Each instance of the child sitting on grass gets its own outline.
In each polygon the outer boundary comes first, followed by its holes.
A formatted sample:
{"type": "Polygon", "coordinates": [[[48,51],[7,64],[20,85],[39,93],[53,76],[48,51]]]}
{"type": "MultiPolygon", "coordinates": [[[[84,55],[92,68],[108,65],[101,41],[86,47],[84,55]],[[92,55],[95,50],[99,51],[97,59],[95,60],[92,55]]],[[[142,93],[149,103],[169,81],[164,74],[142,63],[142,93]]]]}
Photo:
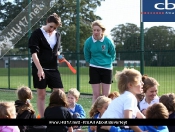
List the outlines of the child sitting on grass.
{"type": "MultiPolygon", "coordinates": [[[[99,96],[96,100],[92,106],[90,111],[89,114],[90,118],[94,119],[98,119],[101,118],[101,117],[105,111],[108,107],[108,106],[111,101],[111,99],[105,96],[99,96]]],[[[88,132],[95,132],[97,131],[97,127],[95,126],[89,126],[88,128],[88,132]]]]}
{"type": "MultiPolygon", "coordinates": [[[[168,110],[169,114],[169,118],[167,119],[175,119],[175,94],[173,93],[167,93],[169,94],[165,94],[160,97],[159,102],[163,103],[166,107],[168,110]]],[[[169,132],[175,132],[175,125],[173,126],[168,126],[169,132]]]]}
{"type": "MultiPolygon", "coordinates": [[[[16,117],[16,111],[15,106],[13,102],[0,102],[0,119],[15,119],[16,117]]],[[[19,128],[17,127],[19,126],[0,126],[0,132],[20,132],[19,128]]]]}
{"type": "MultiPolygon", "coordinates": [[[[168,115],[169,115],[167,108],[161,103],[156,103],[151,106],[147,108],[146,113],[146,119],[168,119],[168,115]]],[[[139,127],[142,131],[155,132],[169,132],[167,126],[139,126],[139,127]]],[[[100,128],[107,130],[109,130],[109,132],[133,132],[135,131],[131,130],[120,129],[120,127],[110,126],[103,126],[100,128]]]]}
{"type": "MultiPolygon", "coordinates": [[[[161,103],[157,103],[153,104],[154,105],[148,107],[146,111],[146,119],[168,119],[169,114],[167,108],[161,103]]],[[[138,126],[143,130],[147,130],[149,132],[169,132],[168,128],[166,127],[168,126],[138,126]]]]}
{"type": "MultiPolygon", "coordinates": [[[[19,88],[18,87],[17,92],[18,100],[15,101],[15,103],[17,115],[16,119],[36,119],[35,111],[31,103],[30,104],[30,100],[34,97],[33,96],[31,89],[26,86],[23,86],[19,88]]],[[[20,132],[36,132],[40,131],[41,132],[45,132],[46,128],[47,127],[43,125],[39,126],[21,126],[19,125],[20,132]]]]}
{"type": "MultiPolygon", "coordinates": [[[[50,96],[50,99],[48,107],[45,109],[44,116],[45,119],[59,119],[57,120],[65,119],[67,120],[72,119],[72,116],[68,109],[68,105],[66,96],[64,92],[60,89],[57,89],[53,91],[50,96]]],[[[70,125],[63,125],[59,126],[60,125],[56,126],[47,126],[47,132],[73,132],[72,126],[70,125]]]]}
{"type": "Polygon", "coordinates": [[[30,104],[30,100],[34,97],[33,96],[31,89],[26,86],[23,86],[19,88],[18,87],[17,92],[18,100],[15,101],[16,110],[17,114],[17,119],[36,119],[36,117],[35,112],[31,103],[30,104]]]}
{"type": "MultiPolygon", "coordinates": [[[[143,86],[142,77],[141,73],[137,70],[132,68],[133,69],[128,69],[126,68],[121,71],[122,72],[117,71],[115,77],[118,82],[118,91],[119,89],[120,96],[114,99],[109,105],[107,110],[106,110],[102,116],[102,118],[116,118],[123,119],[121,118],[135,119],[136,117],[139,118],[145,118],[145,117],[139,110],[137,106],[138,102],[135,95],[140,94],[143,92],[142,88],[143,86]]],[[[130,126],[130,128],[136,132],[142,132],[140,128],[137,126],[130,126]]],[[[126,128],[125,126],[124,129],[126,128]]]]}
{"type": "MultiPolygon", "coordinates": [[[[80,95],[80,93],[76,88],[73,88],[69,89],[67,96],[68,104],[68,108],[72,115],[74,119],[81,119],[86,117],[86,114],[82,106],[83,105],[81,105],[77,103],[79,99],[80,95]]],[[[75,131],[77,132],[81,130],[81,126],[73,126],[74,130],[75,131]]]]}
{"type": "MultiPolygon", "coordinates": [[[[33,96],[31,89],[26,86],[23,86],[19,88],[18,87],[17,92],[18,100],[15,101],[15,103],[17,115],[16,119],[36,119],[36,117],[35,112],[31,103],[30,104],[30,100],[34,97],[33,96]]],[[[18,126],[20,130],[20,132],[25,132],[28,128],[29,130],[29,126],[18,126]]]]}
{"type": "Polygon", "coordinates": [[[152,104],[160,102],[159,101],[159,97],[157,96],[159,84],[157,80],[154,78],[150,77],[146,75],[143,75],[142,78],[143,84],[144,82],[143,88],[143,92],[145,97],[144,97],[142,101],[139,102],[139,107],[141,112],[145,115],[145,114],[147,107],[151,106],[152,104]]]}
{"type": "Polygon", "coordinates": [[[73,88],[69,89],[69,90],[67,94],[68,104],[68,108],[70,112],[71,112],[74,117],[79,118],[85,118],[86,116],[86,114],[81,104],[77,104],[80,94],[80,93],[76,88],[73,88]]]}

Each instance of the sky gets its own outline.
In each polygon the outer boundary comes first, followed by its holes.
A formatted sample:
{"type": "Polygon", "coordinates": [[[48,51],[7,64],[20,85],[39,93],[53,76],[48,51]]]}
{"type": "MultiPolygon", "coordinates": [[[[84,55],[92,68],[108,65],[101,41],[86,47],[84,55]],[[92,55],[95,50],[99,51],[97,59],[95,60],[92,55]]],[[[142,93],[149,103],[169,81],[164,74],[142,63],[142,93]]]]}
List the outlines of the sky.
{"type": "MultiPolygon", "coordinates": [[[[102,2],[101,1],[101,6],[96,9],[95,14],[101,17],[103,22],[106,27],[106,32],[109,36],[110,34],[110,30],[116,26],[120,24],[132,23],[138,25],[136,26],[140,27],[140,0],[106,0],[102,2]]],[[[175,28],[175,22],[144,22],[144,28],[148,27],[149,28],[153,26],[162,26],[160,25],[169,26],[175,28]]]]}

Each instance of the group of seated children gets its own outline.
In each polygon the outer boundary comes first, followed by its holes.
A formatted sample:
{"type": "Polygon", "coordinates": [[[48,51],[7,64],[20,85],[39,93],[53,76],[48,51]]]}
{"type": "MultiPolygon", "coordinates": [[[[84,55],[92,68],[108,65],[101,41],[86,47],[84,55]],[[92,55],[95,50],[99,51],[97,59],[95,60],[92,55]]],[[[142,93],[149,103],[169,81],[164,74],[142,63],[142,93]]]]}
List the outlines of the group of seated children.
{"type": "MultiPolygon", "coordinates": [[[[160,98],[157,96],[159,83],[153,78],[146,75],[142,75],[138,70],[134,69],[128,69],[126,68],[121,71],[116,73],[115,77],[118,84],[118,91],[120,92],[115,91],[109,94],[108,97],[104,96],[99,96],[94,103],[93,103],[89,112],[89,117],[92,119],[107,119],[111,118],[116,119],[136,119],[134,118],[143,119],[170,119],[175,118],[175,93],[164,94],[160,98]]],[[[72,119],[79,119],[86,118],[86,114],[82,106],[77,103],[80,96],[80,92],[75,88],[71,88],[68,92],[66,97],[65,92],[59,89],[55,90],[51,93],[49,103],[45,110],[44,115],[44,119],[63,119],[67,120],[72,119]]],[[[32,98],[32,92],[30,88],[23,86],[17,90],[18,100],[15,101],[15,106],[13,102],[0,102],[0,119],[36,119],[36,115],[34,110],[30,102],[32,98]]],[[[88,126],[88,132],[142,132],[146,131],[153,132],[175,132],[175,126],[88,126]]],[[[0,132],[28,132],[43,131],[52,132],[83,132],[80,126],[65,125],[51,126],[39,126],[34,128],[31,126],[22,126],[0,126],[0,132]]]]}
{"type": "MultiPolygon", "coordinates": [[[[50,96],[50,99],[49,104],[44,113],[44,118],[47,119],[65,119],[67,120],[75,118],[75,119],[80,118],[78,119],[85,118],[85,112],[82,106],[81,105],[76,103],[78,101],[79,97],[80,94],[78,90],[74,88],[73,88],[69,90],[67,98],[66,95],[62,90],[58,89],[59,90],[54,90],[50,96]]],[[[66,126],[62,125],[64,126],[47,126],[47,131],[54,132],[73,132],[80,132],[82,131],[80,126],[72,126],[70,125],[66,126]]]]}
{"type": "MultiPolygon", "coordinates": [[[[85,118],[86,114],[83,108],[80,104],[77,104],[78,98],[79,100],[80,92],[75,88],[71,88],[68,92],[68,93],[67,97],[66,95],[63,91],[59,89],[52,92],[50,96],[50,100],[48,105],[45,110],[44,114],[44,118],[47,119],[63,119],[67,120],[72,119],[77,119],[85,118]]],[[[15,101],[15,103],[11,102],[0,102],[0,119],[36,119],[36,115],[34,110],[30,101],[33,97],[31,89],[25,86],[22,87],[17,89],[18,100],[15,101]]],[[[72,126],[70,125],[66,126],[62,125],[54,126],[24,126],[21,125],[17,126],[0,126],[0,132],[39,132],[68,132],[82,132],[81,127],[79,126],[72,126]]]]}
{"type": "MultiPolygon", "coordinates": [[[[167,108],[161,103],[157,103],[153,104],[154,105],[148,107],[146,113],[146,119],[168,119],[168,115],[169,115],[167,108]]],[[[168,126],[137,126],[140,128],[140,132],[144,131],[147,132],[169,132],[168,128],[166,127],[168,126]]],[[[104,129],[109,131],[110,132],[136,132],[136,131],[129,129],[124,129],[126,128],[122,129],[121,127],[117,126],[118,127],[114,126],[102,126],[101,129],[104,129]]]]}
{"type": "MultiPolygon", "coordinates": [[[[159,101],[159,97],[157,95],[159,83],[153,78],[146,75],[141,76],[140,72],[134,69],[128,69],[126,68],[120,72],[117,72],[115,77],[117,81],[118,85],[118,89],[120,94],[120,96],[116,98],[109,104],[107,109],[100,118],[108,119],[111,118],[120,119],[124,118],[129,119],[136,119],[134,118],[142,119],[146,118],[147,119],[162,119],[175,118],[175,95],[171,93],[172,94],[166,94],[161,96],[159,101]]],[[[104,130],[112,132],[127,132],[131,131],[138,132],[148,131],[153,132],[175,132],[175,126],[122,126],[100,126],[102,127],[95,129],[97,130],[90,129],[94,127],[89,127],[89,132],[93,131],[93,132],[97,131],[98,132],[104,132],[104,130]]]]}

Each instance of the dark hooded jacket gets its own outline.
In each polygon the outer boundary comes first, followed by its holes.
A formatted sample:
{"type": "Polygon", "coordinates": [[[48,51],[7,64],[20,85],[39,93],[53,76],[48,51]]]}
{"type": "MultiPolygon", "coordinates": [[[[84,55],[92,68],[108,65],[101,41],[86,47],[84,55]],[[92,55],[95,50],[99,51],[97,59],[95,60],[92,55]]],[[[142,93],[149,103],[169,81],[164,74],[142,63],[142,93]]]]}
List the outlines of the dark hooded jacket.
{"type": "MultiPolygon", "coordinates": [[[[25,104],[25,103],[19,100],[17,100],[16,99],[15,104],[17,115],[16,119],[36,119],[36,115],[35,115],[34,111],[29,108],[22,110],[20,110],[22,106],[26,105],[25,104]],[[20,114],[19,112],[20,111],[20,114]]],[[[18,126],[20,130],[20,132],[26,132],[27,130],[30,126],[18,126]]]]}
{"type": "MultiPolygon", "coordinates": [[[[57,38],[57,41],[53,49],[52,50],[48,42],[44,36],[40,28],[38,29],[37,29],[32,33],[30,39],[29,37],[29,41],[28,45],[30,49],[31,54],[36,53],[37,53],[38,58],[42,67],[46,69],[57,69],[57,53],[60,49],[60,33],[57,32],[56,34],[57,38]]],[[[32,63],[32,68],[36,68],[35,64],[34,63],[33,61],[32,63]]]]}

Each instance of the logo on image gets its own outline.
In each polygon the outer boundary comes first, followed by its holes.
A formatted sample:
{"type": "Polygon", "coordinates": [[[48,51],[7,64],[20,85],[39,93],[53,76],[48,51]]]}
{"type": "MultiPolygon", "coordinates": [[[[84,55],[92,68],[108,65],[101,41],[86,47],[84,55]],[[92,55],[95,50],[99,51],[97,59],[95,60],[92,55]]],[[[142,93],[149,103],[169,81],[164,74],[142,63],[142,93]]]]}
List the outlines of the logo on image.
{"type": "Polygon", "coordinates": [[[141,3],[141,21],[144,22],[175,22],[175,16],[174,18],[175,12],[175,1],[173,0],[142,0],[141,3]]]}

